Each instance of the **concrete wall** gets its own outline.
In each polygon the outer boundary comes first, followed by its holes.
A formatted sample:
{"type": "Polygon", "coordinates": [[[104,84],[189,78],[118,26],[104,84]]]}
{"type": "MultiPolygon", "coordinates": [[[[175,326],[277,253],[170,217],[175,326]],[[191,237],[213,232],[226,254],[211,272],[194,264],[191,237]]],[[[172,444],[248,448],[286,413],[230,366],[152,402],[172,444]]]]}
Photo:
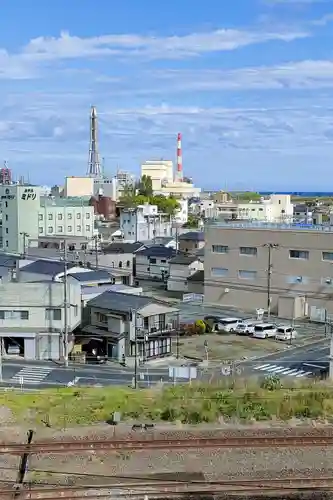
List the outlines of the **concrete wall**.
{"type": "MultiPolygon", "coordinates": [[[[51,328],[61,331],[64,327],[64,286],[60,283],[13,283],[8,283],[0,284],[0,310],[5,312],[6,319],[0,319],[0,328],[23,328],[41,330],[47,330],[51,328]],[[45,313],[48,308],[61,310],[61,320],[52,319],[52,313],[45,313]],[[20,311],[24,316],[20,317],[20,311]]],[[[68,302],[72,305],[68,309],[68,323],[70,332],[80,323],[81,317],[81,294],[80,285],[71,285],[68,285],[68,302]]]]}
{"type": "Polygon", "coordinates": [[[278,228],[264,229],[244,224],[237,227],[212,225],[206,227],[205,266],[205,301],[209,303],[216,303],[228,306],[233,306],[252,311],[258,308],[267,308],[267,285],[268,251],[267,244],[278,245],[271,252],[272,273],[271,278],[271,301],[272,312],[277,311],[278,301],[279,296],[289,294],[306,296],[309,306],[325,307],[333,313],[333,304],[331,300],[333,289],[333,259],[329,261],[323,259],[323,252],[332,252],[333,235],[331,231],[295,229],[285,230],[278,228]],[[256,255],[240,255],[240,247],[250,247],[256,249],[256,255]],[[252,275],[244,278],[244,271],[250,271],[252,275]],[[225,252],[221,253],[221,247],[227,247],[225,252]],[[295,257],[295,252],[309,252],[299,254],[295,257]]]}

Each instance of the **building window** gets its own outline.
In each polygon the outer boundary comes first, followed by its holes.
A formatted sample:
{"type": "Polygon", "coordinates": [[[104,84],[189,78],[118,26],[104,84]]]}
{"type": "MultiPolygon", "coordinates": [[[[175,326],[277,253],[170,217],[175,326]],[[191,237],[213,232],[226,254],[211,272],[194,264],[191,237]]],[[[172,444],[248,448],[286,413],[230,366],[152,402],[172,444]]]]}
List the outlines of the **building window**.
{"type": "Polygon", "coordinates": [[[77,213],[76,217],[77,219],[81,219],[81,214],[79,213],[77,213]]]}
{"type": "Polygon", "coordinates": [[[240,255],[245,255],[256,256],[257,254],[257,248],[255,247],[240,247],[240,255]]]}
{"type": "Polygon", "coordinates": [[[5,219],[7,222],[8,220],[8,214],[6,214],[5,219]]]}
{"type": "Polygon", "coordinates": [[[8,208],[8,202],[6,200],[5,205],[5,207],[8,208]]]}
{"type": "Polygon", "coordinates": [[[86,213],[86,219],[90,219],[90,213],[86,213]]]}
{"type": "Polygon", "coordinates": [[[289,256],[290,258],[301,259],[309,259],[309,251],[301,250],[290,250],[289,252],[289,256]]]}
{"type": "Polygon", "coordinates": [[[228,246],[218,245],[212,245],[212,249],[213,253],[219,253],[224,254],[228,253],[228,246]]]}
{"type": "Polygon", "coordinates": [[[61,308],[46,308],[45,311],[45,319],[49,321],[52,320],[57,321],[61,320],[62,316],[62,312],[61,308]]]}
{"type": "Polygon", "coordinates": [[[119,264],[119,268],[122,268],[122,262],[120,260],[119,264]]]}
{"type": "Polygon", "coordinates": [[[256,278],[257,274],[257,271],[247,270],[239,270],[238,275],[240,279],[251,280],[257,279],[256,278]]]}
{"type": "Polygon", "coordinates": [[[50,213],[48,215],[48,220],[53,220],[53,215],[54,214],[50,213]]]}
{"type": "Polygon", "coordinates": [[[42,221],[43,219],[43,214],[39,214],[39,220],[42,221]]]}
{"type": "Polygon", "coordinates": [[[302,276],[287,276],[286,278],[286,282],[290,284],[305,284],[309,281],[308,280],[306,277],[302,276]]]}
{"type": "Polygon", "coordinates": [[[156,262],[156,258],[150,258],[149,260],[150,264],[156,264],[157,260],[156,262]]]}
{"type": "Polygon", "coordinates": [[[58,220],[62,220],[63,218],[63,217],[62,213],[58,213],[58,220]]]}
{"type": "Polygon", "coordinates": [[[81,225],[77,225],[77,231],[80,232],[81,232],[81,225]]]}
{"type": "Polygon", "coordinates": [[[72,214],[70,213],[68,213],[67,217],[68,219],[72,219],[72,214]]]}
{"type": "Polygon", "coordinates": [[[58,233],[62,233],[63,231],[63,226],[58,226],[57,231],[58,229],[58,233]]]}
{"type": "Polygon", "coordinates": [[[322,253],[322,259],[326,261],[333,261],[333,252],[325,251],[323,252],[322,253]]]}
{"type": "Polygon", "coordinates": [[[0,319],[5,320],[28,320],[29,318],[29,311],[23,310],[24,311],[7,310],[4,310],[0,311],[0,319]]]}
{"type": "Polygon", "coordinates": [[[97,322],[107,324],[108,320],[107,316],[105,314],[101,313],[96,313],[96,316],[97,322]]]}
{"type": "Polygon", "coordinates": [[[54,227],[50,226],[48,228],[48,233],[53,233],[53,228],[54,227]]]}
{"type": "Polygon", "coordinates": [[[86,231],[88,231],[89,233],[90,229],[90,225],[86,225],[86,231]]]}
{"type": "Polygon", "coordinates": [[[212,269],[211,267],[211,275],[214,276],[219,277],[223,277],[228,275],[228,269],[224,268],[213,267],[212,269]]]}
{"type": "Polygon", "coordinates": [[[8,240],[6,240],[5,245],[7,248],[9,245],[8,240]]]}
{"type": "Polygon", "coordinates": [[[8,232],[8,228],[5,229],[6,234],[8,234],[9,230],[8,232]]]}
{"type": "Polygon", "coordinates": [[[129,259],[126,263],[126,266],[129,267],[130,267],[130,263],[129,259]]]}
{"type": "Polygon", "coordinates": [[[43,227],[39,227],[39,234],[42,234],[43,232],[43,227]]]}
{"type": "Polygon", "coordinates": [[[68,226],[67,228],[68,232],[72,232],[72,226],[68,226]]]}

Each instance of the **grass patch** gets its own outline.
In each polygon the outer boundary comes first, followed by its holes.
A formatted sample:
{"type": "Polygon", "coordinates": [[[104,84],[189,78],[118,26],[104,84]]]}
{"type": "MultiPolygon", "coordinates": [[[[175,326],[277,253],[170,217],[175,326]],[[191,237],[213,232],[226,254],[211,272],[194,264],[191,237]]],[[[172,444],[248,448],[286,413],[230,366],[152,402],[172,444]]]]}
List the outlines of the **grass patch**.
{"type": "Polygon", "coordinates": [[[311,383],[286,388],[279,383],[259,383],[237,380],[230,383],[180,385],[163,389],[136,390],[112,387],[102,388],[71,388],[41,391],[37,393],[6,392],[0,395],[0,405],[10,408],[18,423],[33,422],[37,424],[47,423],[51,428],[63,428],[109,421],[115,411],[120,411],[123,419],[127,420],[180,422],[192,424],[217,422],[221,416],[226,420],[235,419],[242,421],[262,421],[277,418],[281,420],[287,420],[293,417],[300,418],[323,418],[331,420],[333,416],[333,386],[323,382],[311,383]]]}

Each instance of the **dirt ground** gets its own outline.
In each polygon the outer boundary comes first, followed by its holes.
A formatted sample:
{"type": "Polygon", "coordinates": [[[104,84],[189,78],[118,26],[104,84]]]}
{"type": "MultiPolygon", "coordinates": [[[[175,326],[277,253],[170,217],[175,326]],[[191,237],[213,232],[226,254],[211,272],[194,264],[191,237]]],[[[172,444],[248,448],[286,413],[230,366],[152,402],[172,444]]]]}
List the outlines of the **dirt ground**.
{"type": "MultiPolygon", "coordinates": [[[[207,341],[208,360],[212,362],[221,362],[231,360],[233,361],[251,358],[281,351],[289,348],[288,343],[276,341],[273,339],[255,339],[251,337],[241,336],[233,334],[226,334],[220,335],[212,333],[199,336],[194,336],[185,338],[181,337],[179,340],[179,352],[180,356],[186,356],[205,360],[207,355],[204,342],[207,341]]],[[[176,347],[174,346],[172,351],[176,352],[176,347]]]]}

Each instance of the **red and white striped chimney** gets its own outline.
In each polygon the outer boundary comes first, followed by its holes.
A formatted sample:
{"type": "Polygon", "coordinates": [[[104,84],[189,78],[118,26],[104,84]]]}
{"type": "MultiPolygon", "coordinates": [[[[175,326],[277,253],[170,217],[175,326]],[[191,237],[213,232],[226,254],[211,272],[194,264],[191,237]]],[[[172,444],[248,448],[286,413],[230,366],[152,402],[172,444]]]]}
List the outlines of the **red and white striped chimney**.
{"type": "Polygon", "coordinates": [[[181,182],[182,180],[183,182],[183,177],[182,158],[182,142],[181,144],[182,138],[181,133],[178,133],[177,138],[177,180],[181,182]]]}

